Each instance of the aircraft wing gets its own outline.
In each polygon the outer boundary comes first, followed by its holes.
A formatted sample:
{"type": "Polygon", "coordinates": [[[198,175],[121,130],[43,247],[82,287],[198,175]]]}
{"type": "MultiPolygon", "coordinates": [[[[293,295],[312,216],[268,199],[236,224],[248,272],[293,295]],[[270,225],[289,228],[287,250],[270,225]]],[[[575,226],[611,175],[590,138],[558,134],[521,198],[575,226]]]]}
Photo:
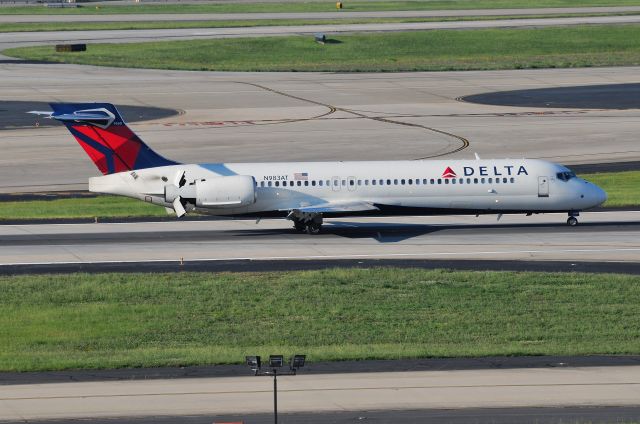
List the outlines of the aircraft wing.
{"type": "MultiPolygon", "coordinates": [[[[378,210],[378,207],[370,203],[362,201],[347,201],[343,202],[335,202],[319,204],[295,208],[293,210],[301,212],[312,213],[331,213],[354,212],[373,210],[378,210]]],[[[291,210],[290,208],[285,210],[291,210]]]]}

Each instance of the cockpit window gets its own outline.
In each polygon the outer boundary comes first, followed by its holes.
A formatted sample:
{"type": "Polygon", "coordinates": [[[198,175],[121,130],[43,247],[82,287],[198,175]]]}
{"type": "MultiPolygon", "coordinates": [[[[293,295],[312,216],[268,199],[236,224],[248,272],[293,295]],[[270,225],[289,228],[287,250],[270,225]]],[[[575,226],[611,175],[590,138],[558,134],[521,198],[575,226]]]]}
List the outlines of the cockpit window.
{"type": "Polygon", "coordinates": [[[576,177],[575,173],[571,171],[568,171],[564,172],[560,172],[556,175],[558,179],[564,181],[568,181],[572,178],[576,177]]]}

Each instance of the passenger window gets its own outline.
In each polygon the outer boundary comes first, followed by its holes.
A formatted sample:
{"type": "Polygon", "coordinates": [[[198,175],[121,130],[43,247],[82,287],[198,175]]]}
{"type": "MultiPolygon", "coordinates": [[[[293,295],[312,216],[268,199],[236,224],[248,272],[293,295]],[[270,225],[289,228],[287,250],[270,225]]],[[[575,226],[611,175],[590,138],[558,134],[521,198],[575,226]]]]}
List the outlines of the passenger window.
{"type": "Polygon", "coordinates": [[[507,183],[508,181],[508,180],[505,176],[503,179],[503,183],[507,183]]]}
{"type": "Polygon", "coordinates": [[[488,183],[491,184],[493,180],[492,178],[488,178],[488,183]]]}
{"type": "Polygon", "coordinates": [[[474,184],[478,184],[478,178],[474,178],[473,182],[474,180],[474,184]]]}
{"type": "Polygon", "coordinates": [[[437,184],[440,185],[442,184],[442,179],[437,179],[437,184]]]}
{"type": "Polygon", "coordinates": [[[430,179],[430,184],[433,184],[431,185],[435,184],[435,180],[434,179],[430,179]]]}
{"type": "Polygon", "coordinates": [[[415,182],[416,185],[419,185],[420,183],[420,179],[416,179],[415,182]]]}
{"type": "Polygon", "coordinates": [[[449,184],[449,179],[444,179],[444,183],[447,184],[449,184]]]}
{"type": "Polygon", "coordinates": [[[452,184],[456,184],[456,179],[452,179],[451,182],[452,184]]]}
{"type": "Polygon", "coordinates": [[[367,178],[365,181],[365,185],[368,186],[369,185],[369,181],[367,178]]]}
{"type": "Polygon", "coordinates": [[[268,184],[269,187],[272,187],[272,181],[269,181],[268,184]]]}
{"type": "Polygon", "coordinates": [[[405,181],[406,183],[405,179],[401,179],[401,185],[405,185],[405,181]]]}
{"type": "Polygon", "coordinates": [[[342,186],[346,186],[346,180],[342,180],[342,186]]]}
{"type": "Polygon", "coordinates": [[[471,184],[471,179],[469,178],[467,178],[466,182],[467,184],[471,184]]]}
{"type": "Polygon", "coordinates": [[[389,179],[387,179],[386,183],[387,185],[391,185],[391,180],[389,179]]]}
{"type": "Polygon", "coordinates": [[[311,185],[315,187],[316,185],[316,181],[314,180],[312,180],[311,185]]]}
{"type": "Polygon", "coordinates": [[[301,181],[297,181],[297,186],[301,186],[302,185],[301,181]]]}
{"type": "Polygon", "coordinates": [[[500,182],[500,178],[496,178],[495,181],[498,185],[500,182]]]}
{"type": "Polygon", "coordinates": [[[309,181],[304,181],[304,186],[309,186],[309,181]]]}
{"type": "Polygon", "coordinates": [[[515,178],[511,177],[510,180],[511,183],[515,183],[515,178]]]}
{"type": "Polygon", "coordinates": [[[319,180],[318,183],[318,184],[321,188],[323,185],[323,180],[319,180]]]}
{"type": "Polygon", "coordinates": [[[339,180],[334,180],[334,186],[338,186],[339,184],[339,180]]]}
{"type": "Polygon", "coordinates": [[[362,180],[358,180],[357,184],[358,182],[358,186],[361,186],[362,184],[362,180]]]}
{"type": "Polygon", "coordinates": [[[485,182],[485,178],[481,178],[481,183],[484,184],[485,182]]]}
{"type": "Polygon", "coordinates": [[[355,180],[349,180],[349,184],[350,186],[354,186],[355,184],[355,180]]]}
{"type": "Polygon", "coordinates": [[[371,181],[372,185],[376,185],[376,180],[375,179],[371,181]]]}
{"type": "Polygon", "coordinates": [[[260,185],[262,186],[260,187],[265,187],[265,182],[263,181],[261,181],[260,185]]]}
{"type": "Polygon", "coordinates": [[[427,185],[427,179],[423,179],[422,181],[423,185],[427,185]]]}
{"type": "Polygon", "coordinates": [[[382,179],[379,180],[379,185],[384,185],[384,180],[382,179]]]}

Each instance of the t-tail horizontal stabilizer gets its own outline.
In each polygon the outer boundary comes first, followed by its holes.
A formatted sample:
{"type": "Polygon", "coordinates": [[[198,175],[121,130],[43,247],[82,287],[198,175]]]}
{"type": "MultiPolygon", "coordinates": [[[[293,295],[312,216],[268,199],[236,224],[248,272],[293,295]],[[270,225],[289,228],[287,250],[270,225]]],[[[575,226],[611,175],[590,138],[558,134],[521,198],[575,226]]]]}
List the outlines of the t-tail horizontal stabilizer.
{"type": "Polygon", "coordinates": [[[107,103],[50,103],[53,112],[37,111],[28,112],[62,122],[69,130],[103,174],[107,174],[163,166],[174,165],[179,163],[164,158],[150,148],[127,126],[114,105],[107,103]]]}

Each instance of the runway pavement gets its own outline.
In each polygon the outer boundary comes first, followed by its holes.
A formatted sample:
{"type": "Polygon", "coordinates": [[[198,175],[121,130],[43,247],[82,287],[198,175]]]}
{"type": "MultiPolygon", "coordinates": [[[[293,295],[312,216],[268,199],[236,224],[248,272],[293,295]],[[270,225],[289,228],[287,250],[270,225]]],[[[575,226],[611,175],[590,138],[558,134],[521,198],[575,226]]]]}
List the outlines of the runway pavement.
{"type": "MultiPolygon", "coordinates": [[[[322,413],[342,411],[417,410],[480,408],[560,407],[599,406],[636,407],[640,392],[640,366],[614,367],[509,369],[505,370],[475,370],[306,375],[302,372],[296,376],[283,376],[278,379],[279,410],[282,414],[311,411],[322,413]]],[[[272,382],[270,378],[248,376],[244,377],[44,384],[0,386],[1,418],[5,420],[20,420],[53,419],[90,417],[94,419],[107,417],[225,415],[268,413],[272,410],[272,382]]]]}
{"type": "Polygon", "coordinates": [[[438,30],[461,30],[491,28],[514,28],[583,25],[610,24],[632,24],[640,22],[640,15],[570,17],[558,18],[534,18],[464,21],[435,22],[393,23],[298,25],[290,26],[271,26],[236,28],[216,28],[116,30],[76,31],[52,31],[0,33],[0,49],[20,46],[61,43],[122,43],[167,40],[252,37],[299,35],[310,35],[320,32],[328,35],[346,33],[384,32],[438,30]]]}
{"type": "Polygon", "coordinates": [[[549,8],[507,9],[474,9],[466,10],[384,11],[359,12],[349,11],[289,13],[174,13],[169,14],[159,13],[140,14],[64,15],[60,14],[42,15],[0,15],[0,23],[51,22],[133,22],[156,21],[214,21],[237,20],[266,20],[289,19],[303,20],[371,18],[424,18],[457,17],[502,16],[517,16],[574,14],[627,13],[640,12],[640,6],[618,6],[614,7],[571,7],[549,8]]]}
{"type": "Polygon", "coordinates": [[[321,235],[311,236],[295,232],[284,219],[263,220],[259,223],[244,220],[100,224],[0,225],[0,265],[30,265],[117,264],[134,271],[139,263],[175,264],[197,262],[236,262],[237,270],[252,271],[253,261],[300,261],[402,259],[541,261],[594,261],[615,263],[634,263],[640,261],[640,211],[582,213],[580,227],[569,227],[564,224],[567,215],[505,216],[498,222],[494,216],[468,216],[328,219],[321,235]]]}

